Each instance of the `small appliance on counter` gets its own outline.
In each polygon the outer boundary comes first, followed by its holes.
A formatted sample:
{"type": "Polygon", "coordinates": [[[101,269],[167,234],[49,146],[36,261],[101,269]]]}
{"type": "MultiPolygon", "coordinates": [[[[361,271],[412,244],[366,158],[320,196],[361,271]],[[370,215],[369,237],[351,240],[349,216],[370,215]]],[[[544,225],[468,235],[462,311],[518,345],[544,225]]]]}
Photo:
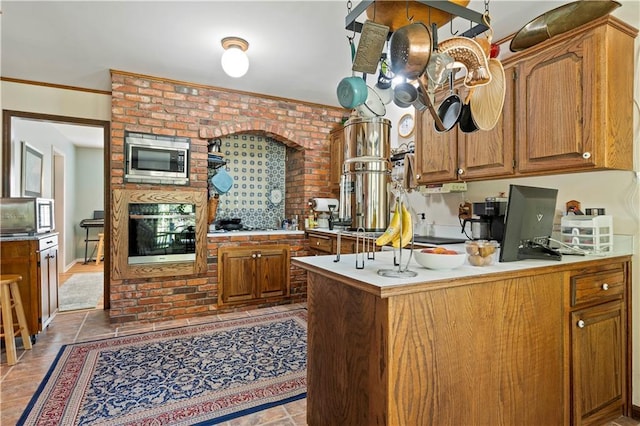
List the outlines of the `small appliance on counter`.
{"type": "Polygon", "coordinates": [[[8,197],[6,198],[0,198],[0,234],[5,235],[21,235],[25,234],[30,235],[51,232],[55,229],[54,208],[54,200],[50,199],[29,197],[22,197],[12,198],[8,197]]]}
{"type": "Polygon", "coordinates": [[[340,226],[334,215],[339,210],[339,200],[330,198],[312,198],[310,202],[311,207],[317,215],[317,227],[320,229],[332,229],[336,226],[340,226]]]}
{"type": "Polygon", "coordinates": [[[466,222],[471,224],[471,239],[476,240],[491,240],[502,241],[504,230],[504,222],[507,203],[505,199],[493,197],[487,197],[484,202],[473,203],[472,208],[473,218],[464,220],[463,225],[463,230],[466,226],[466,222]]]}

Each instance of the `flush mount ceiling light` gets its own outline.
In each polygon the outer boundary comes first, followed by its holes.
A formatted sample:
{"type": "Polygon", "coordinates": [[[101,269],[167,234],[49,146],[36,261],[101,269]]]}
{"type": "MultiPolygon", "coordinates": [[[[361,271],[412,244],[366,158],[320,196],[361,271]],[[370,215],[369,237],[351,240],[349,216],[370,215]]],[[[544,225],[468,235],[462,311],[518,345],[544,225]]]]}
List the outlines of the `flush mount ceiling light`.
{"type": "Polygon", "coordinates": [[[222,56],[221,61],[222,67],[227,75],[237,78],[245,75],[249,67],[249,60],[246,51],[248,49],[249,43],[244,39],[236,37],[227,37],[222,39],[221,43],[225,51],[222,56]]]}

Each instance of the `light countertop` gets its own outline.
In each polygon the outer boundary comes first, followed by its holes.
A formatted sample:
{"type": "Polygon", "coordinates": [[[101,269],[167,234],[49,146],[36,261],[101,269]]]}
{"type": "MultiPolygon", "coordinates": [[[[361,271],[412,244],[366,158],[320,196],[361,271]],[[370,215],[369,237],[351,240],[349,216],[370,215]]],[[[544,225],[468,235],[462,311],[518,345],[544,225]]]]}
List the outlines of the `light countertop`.
{"type": "MultiPolygon", "coordinates": [[[[447,281],[491,274],[523,271],[529,269],[571,264],[631,255],[633,254],[633,238],[629,236],[616,236],[613,251],[606,255],[589,255],[583,256],[563,255],[561,261],[551,260],[525,260],[501,263],[496,261],[493,265],[479,267],[473,266],[466,261],[461,267],[451,270],[432,270],[424,268],[418,264],[408,250],[403,250],[402,257],[402,263],[405,267],[409,259],[408,269],[417,272],[416,277],[391,278],[379,275],[378,271],[382,269],[399,269],[394,264],[394,251],[375,252],[375,260],[369,260],[366,255],[346,254],[340,255],[340,260],[336,263],[337,255],[298,257],[291,259],[295,264],[305,269],[324,271],[377,289],[394,288],[402,286],[441,281],[447,281]],[[356,259],[361,265],[364,257],[364,269],[356,269],[356,259]]],[[[464,244],[442,245],[447,248],[464,251],[464,244]]]]}

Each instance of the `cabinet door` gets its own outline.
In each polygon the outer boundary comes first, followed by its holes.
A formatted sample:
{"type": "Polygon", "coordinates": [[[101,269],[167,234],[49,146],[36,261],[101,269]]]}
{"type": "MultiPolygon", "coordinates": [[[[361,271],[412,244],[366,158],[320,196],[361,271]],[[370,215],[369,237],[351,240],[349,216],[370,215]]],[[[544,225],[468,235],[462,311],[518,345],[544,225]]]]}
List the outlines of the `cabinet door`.
{"type": "Polygon", "coordinates": [[[257,250],[249,249],[239,249],[227,250],[221,249],[219,256],[219,278],[218,283],[221,301],[225,304],[230,303],[247,301],[255,298],[256,268],[255,262],[257,250]]]}
{"type": "Polygon", "coordinates": [[[57,312],[58,308],[58,261],[58,246],[49,249],[48,279],[49,297],[48,301],[49,305],[48,310],[51,317],[57,312]]]}
{"type": "Polygon", "coordinates": [[[505,71],[505,98],[502,113],[495,127],[488,131],[479,130],[472,133],[465,133],[458,129],[458,157],[461,179],[471,179],[506,176],[514,174],[514,152],[515,148],[514,135],[514,103],[513,99],[514,89],[514,67],[507,67],[505,71]]]}
{"type": "Polygon", "coordinates": [[[39,321],[40,315],[39,270],[38,266],[39,256],[37,242],[33,241],[11,241],[2,243],[0,249],[0,269],[3,274],[17,274],[23,277],[18,285],[27,321],[28,330],[30,335],[34,336],[41,330],[39,321]]]}
{"type": "Polygon", "coordinates": [[[257,297],[262,298],[284,296],[288,294],[289,270],[289,248],[275,248],[273,249],[261,249],[256,255],[256,259],[258,270],[257,277],[258,281],[256,286],[258,290],[257,297]]]}
{"type": "Polygon", "coordinates": [[[520,63],[516,85],[517,119],[516,132],[518,144],[518,168],[520,172],[531,172],[547,170],[588,169],[595,165],[595,149],[594,130],[595,122],[594,109],[599,100],[594,97],[596,50],[592,36],[588,34],[558,46],[544,50],[537,55],[520,63]]]}
{"type": "Polygon", "coordinates": [[[602,424],[604,419],[616,417],[623,414],[623,408],[626,397],[625,393],[626,363],[625,359],[626,337],[623,303],[619,301],[599,305],[571,313],[572,326],[571,330],[572,338],[572,425],[591,424],[602,424]]]}
{"type": "MultiPolygon", "coordinates": [[[[458,178],[457,141],[456,131],[452,130],[447,132],[439,132],[435,130],[433,118],[428,110],[420,111],[416,111],[416,131],[415,152],[417,180],[419,184],[423,184],[436,183],[456,180],[458,178]]],[[[449,93],[439,93],[436,97],[436,108],[444,97],[449,93]]]]}
{"type": "Polygon", "coordinates": [[[333,188],[339,188],[340,180],[342,173],[342,168],[344,160],[344,132],[343,127],[332,132],[330,138],[330,183],[333,188]]]}

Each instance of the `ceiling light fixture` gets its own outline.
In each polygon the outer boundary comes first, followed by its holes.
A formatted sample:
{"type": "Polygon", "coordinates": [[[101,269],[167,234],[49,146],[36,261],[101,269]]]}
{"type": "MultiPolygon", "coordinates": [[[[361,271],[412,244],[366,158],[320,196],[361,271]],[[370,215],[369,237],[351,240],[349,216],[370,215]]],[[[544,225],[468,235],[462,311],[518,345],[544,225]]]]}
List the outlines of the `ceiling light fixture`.
{"type": "Polygon", "coordinates": [[[246,51],[248,49],[249,43],[244,39],[236,37],[227,37],[222,39],[221,43],[225,51],[222,56],[221,61],[222,67],[226,74],[235,78],[241,77],[247,73],[249,66],[249,60],[246,51]]]}

